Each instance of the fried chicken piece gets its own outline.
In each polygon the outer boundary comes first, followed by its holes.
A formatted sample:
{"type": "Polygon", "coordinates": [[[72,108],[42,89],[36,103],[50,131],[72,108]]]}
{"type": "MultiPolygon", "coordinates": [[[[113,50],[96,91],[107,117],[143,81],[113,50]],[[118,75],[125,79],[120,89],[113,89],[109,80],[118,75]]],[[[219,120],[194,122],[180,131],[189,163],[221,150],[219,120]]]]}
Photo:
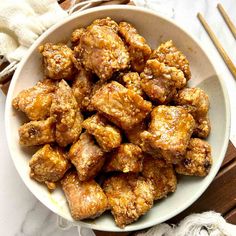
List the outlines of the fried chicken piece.
{"type": "Polygon", "coordinates": [[[67,83],[63,80],[61,80],[58,85],[58,88],[55,94],[55,96],[52,103],[51,110],[51,116],[55,118],[57,122],[56,125],[56,141],[60,146],[64,147],[78,140],[80,134],[82,130],[82,127],[83,117],[78,108],[78,105],[74,96],[72,90],[67,83]]]}
{"type": "Polygon", "coordinates": [[[94,23],[87,27],[84,33],[80,37],[79,44],[74,49],[76,58],[79,63],[84,66],[86,70],[89,70],[97,75],[102,81],[106,81],[112,76],[114,72],[128,68],[129,64],[129,54],[122,40],[114,30],[113,25],[105,24],[101,23],[102,19],[99,23],[95,23],[100,20],[96,20],[94,23]]]}
{"type": "Polygon", "coordinates": [[[177,105],[183,106],[195,119],[199,117],[202,117],[207,115],[209,108],[209,99],[207,94],[202,89],[198,88],[184,88],[178,92],[174,98],[174,103],[177,105]]]}
{"type": "Polygon", "coordinates": [[[53,190],[57,187],[56,186],[55,182],[59,181],[64,175],[65,173],[70,167],[71,166],[68,160],[67,161],[67,156],[65,152],[60,148],[56,147],[52,147],[48,144],[46,144],[34,154],[29,162],[30,170],[30,177],[34,179],[39,182],[44,183],[47,185],[48,189],[53,190]]]}
{"type": "Polygon", "coordinates": [[[180,107],[168,106],[162,105],[153,109],[151,116],[151,121],[149,125],[149,129],[140,134],[142,141],[141,145],[143,150],[153,155],[154,154],[162,154],[166,161],[173,163],[175,160],[172,158],[176,158],[180,155],[183,155],[185,152],[187,147],[195,125],[195,122],[193,118],[184,108],[180,107]]]}
{"type": "Polygon", "coordinates": [[[115,171],[121,171],[125,173],[130,172],[141,172],[142,170],[143,153],[140,147],[131,143],[125,143],[120,145],[117,149],[113,151],[107,159],[107,162],[104,169],[106,172],[115,171]]]}
{"type": "Polygon", "coordinates": [[[21,91],[13,100],[12,104],[14,108],[21,111],[25,113],[27,117],[31,120],[42,120],[47,118],[50,114],[50,109],[53,97],[53,94],[56,88],[55,84],[50,80],[49,79],[45,79],[45,80],[39,82],[34,86],[31,88],[21,91]]]}
{"type": "Polygon", "coordinates": [[[86,104],[93,89],[93,86],[92,75],[84,69],[82,68],[78,73],[73,81],[72,86],[72,90],[77,102],[80,109],[84,109],[86,108],[86,104]]]}
{"type": "Polygon", "coordinates": [[[95,111],[95,109],[92,104],[91,101],[91,100],[93,96],[96,92],[97,91],[103,86],[106,85],[101,81],[100,80],[98,81],[93,85],[91,93],[83,99],[82,105],[82,109],[85,111],[91,112],[95,111]]]}
{"type": "Polygon", "coordinates": [[[105,180],[103,187],[105,193],[108,199],[109,204],[111,208],[111,211],[115,219],[116,224],[121,228],[123,228],[127,225],[137,220],[140,216],[145,214],[152,206],[154,197],[153,196],[153,186],[150,180],[146,180],[142,177],[134,174],[119,174],[121,175],[111,177],[105,180]]]}
{"type": "Polygon", "coordinates": [[[76,220],[80,220],[90,218],[95,218],[99,216],[108,209],[108,202],[107,198],[102,189],[94,180],[90,180],[85,182],[81,182],[78,177],[77,173],[74,171],[67,174],[61,181],[62,188],[65,194],[70,210],[72,217],[76,220]]]}
{"type": "Polygon", "coordinates": [[[208,115],[206,117],[202,117],[197,120],[196,119],[196,124],[193,132],[193,136],[195,136],[201,138],[207,138],[209,135],[211,130],[211,126],[210,121],[208,115]]]}
{"type": "Polygon", "coordinates": [[[76,71],[72,60],[73,56],[73,51],[66,45],[61,43],[55,44],[50,43],[46,43],[46,44],[40,46],[38,51],[42,54],[43,58],[44,74],[48,77],[55,80],[67,79],[71,79],[76,71]]]}
{"type": "Polygon", "coordinates": [[[51,117],[47,118],[49,119],[38,121],[31,121],[20,126],[19,131],[20,145],[25,146],[29,146],[40,145],[50,143],[55,141],[55,119],[51,117]]]}
{"type": "Polygon", "coordinates": [[[130,23],[124,22],[120,22],[119,25],[119,33],[124,40],[127,46],[128,46],[128,50],[130,55],[131,65],[132,69],[140,73],[143,71],[146,61],[148,60],[151,53],[151,50],[145,39],[140,35],[138,33],[136,29],[130,23]]]}
{"type": "Polygon", "coordinates": [[[79,44],[80,39],[82,35],[85,31],[85,28],[79,28],[77,29],[76,29],[72,32],[70,40],[73,46],[75,46],[79,44]]]}
{"type": "Polygon", "coordinates": [[[175,67],[183,72],[186,79],[189,80],[191,77],[191,73],[189,63],[185,55],[175,47],[172,40],[170,40],[160,45],[157,49],[153,51],[150,57],[152,59],[157,59],[158,61],[163,63],[171,67],[175,67]]]}
{"type": "Polygon", "coordinates": [[[141,76],[141,86],[144,91],[149,97],[152,100],[158,103],[159,104],[165,104],[169,102],[176,93],[176,90],[179,89],[183,88],[186,84],[186,79],[182,71],[174,67],[170,67],[162,63],[155,59],[152,59],[147,61],[144,71],[140,76],[141,76]]]}
{"type": "Polygon", "coordinates": [[[125,131],[126,136],[130,142],[136,145],[140,145],[141,140],[142,142],[140,134],[144,131],[147,130],[147,126],[145,122],[142,122],[133,128],[129,130],[125,131]]]}
{"type": "Polygon", "coordinates": [[[132,129],[136,125],[140,123],[148,114],[151,111],[152,105],[150,102],[146,101],[140,96],[133,91],[126,88],[120,84],[114,81],[103,86],[98,90],[96,92],[93,96],[91,100],[91,104],[93,105],[96,110],[104,114],[107,118],[118,126],[125,130],[132,129]]]}
{"type": "Polygon", "coordinates": [[[194,118],[196,122],[196,125],[194,131],[194,135],[201,138],[205,138],[209,135],[210,131],[211,128],[210,123],[208,116],[209,106],[209,100],[208,96],[202,89],[198,88],[184,88],[178,92],[174,98],[174,103],[177,105],[183,106],[194,118]]]}
{"type": "Polygon", "coordinates": [[[211,147],[210,144],[205,141],[198,138],[191,138],[188,146],[186,154],[183,156],[181,160],[175,167],[176,172],[183,175],[205,176],[208,174],[212,165],[211,147]]]}
{"type": "Polygon", "coordinates": [[[175,173],[173,167],[173,165],[167,163],[163,160],[159,158],[154,158],[150,156],[145,156],[144,160],[143,161],[143,166],[142,175],[146,178],[150,179],[152,181],[154,188],[154,199],[157,200],[166,197],[168,193],[174,192],[176,189],[177,185],[177,181],[175,173]]]}
{"type": "Polygon", "coordinates": [[[122,138],[121,133],[119,129],[113,125],[110,125],[108,121],[102,116],[98,114],[95,114],[84,121],[82,125],[87,131],[88,133],[92,134],[95,138],[100,147],[104,150],[102,151],[108,152],[115,148],[116,148],[121,144],[122,138]]]}
{"type": "Polygon", "coordinates": [[[141,87],[141,79],[138,73],[136,72],[130,72],[128,73],[127,73],[123,76],[123,80],[126,88],[131,90],[137,93],[138,95],[143,96],[144,96],[144,93],[141,87]]]}
{"type": "Polygon", "coordinates": [[[93,25],[106,26],[114,30],[114,32],[116,32],[117,34],[118,30],[118,24],[113,20],[109,17],[105,17],[107,18],[97,19],[92,23],[93,25]]]}
{"type": "Polygon", "coordinates": [[[101,148],[97,145],[96,145],[92,136],[86,132],[81,134],[79,140],[71,146],[69,153],[69,157],[71,161],[77,169],[78,177],[80,181],[86,181],[96,176],[101,169],[104,163],[105,159],[104,153],[101,148]]]}

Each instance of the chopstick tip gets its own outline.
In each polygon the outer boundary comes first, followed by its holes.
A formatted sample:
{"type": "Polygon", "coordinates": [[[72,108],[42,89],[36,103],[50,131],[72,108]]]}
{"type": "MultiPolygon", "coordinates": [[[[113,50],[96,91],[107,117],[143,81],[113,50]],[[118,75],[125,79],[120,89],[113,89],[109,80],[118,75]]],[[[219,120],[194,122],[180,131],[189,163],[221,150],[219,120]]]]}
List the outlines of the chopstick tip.
{"type": "Polygon", "coordinates": [[[199,11],[197,14],[198,19],[201,20],[203,17],[201,13],[199,11]]]}

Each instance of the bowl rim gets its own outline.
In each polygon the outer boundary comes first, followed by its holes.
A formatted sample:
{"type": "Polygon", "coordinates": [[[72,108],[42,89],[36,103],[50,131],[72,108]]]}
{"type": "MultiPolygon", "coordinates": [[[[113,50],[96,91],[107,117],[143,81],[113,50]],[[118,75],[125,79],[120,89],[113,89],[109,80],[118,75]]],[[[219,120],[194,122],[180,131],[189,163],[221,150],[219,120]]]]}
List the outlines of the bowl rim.
{"type": "Polygon", "coordinates": [[[152,10],[141,7],[126,5],[111,5],[107,6],[100,6],[85,10],[80,12],[76,12],[51,27],[47,30],[40,36],[36,40],[31,46],[28,50],[27,54],[20,62],[14,74],[9,88],[5,106],[5,130],[7,139],[7,143],[11,158],[21,178],[26,186],[35,197],[49,209],[57,215],[59,215],[57,211],[52,206],[47,204],[45,200],[37,195],[36,191],[32,190],[29,185],[24,179],[23,175],[21,173],[20,168],[16,164],[13,157],[13,152],[11,149],[11,143],[9,131],[11,125],[8,118],[11,116],[11,112],[12,100],[14,89],[19,77],[19,75],[26,62],[30,56],[37,46],[39,41],[45,38],[58,27],[65,25],[72,20],[80,17],[81,16],[99,11],[114,10],[127,10],[150,14],[162,19],[172,24],[181,31],[182,31],[192,40],[199,46],[204,53],[212,67],[215,71],[220,83],[225,101],[226,111],[226,124],[225,137],[219,157],[219,161],[215,165],[215,169],[210,173],[211,175],[208,181],[204,183],[194,196],[186,201],[184,205],[178,208],[160,219],[155,221],[155,219],[147,222],[140,225],[131,225],[122,229],[116,227],[116,228],[104,225],[104,226],[88,223],[81,221],[73,222],[74,225],[79,225],[83,227],[91,228],[96,230],[116,232],[123,232],[139,230],[150,227],[157,224],[161,223],[177,215],[186,209],[198,199],[208,187],[213,180],[219,170],[225,156],[226,151],[228,146],[230,130],[230,118],[231,120],[229,98],[225,83],[219,73],[216,66],[214,64],[214,59],[209,56],[210,54],[208,49],[194,36],[193,36],[187,31],[171,19],[156,12],[152,10]]]}

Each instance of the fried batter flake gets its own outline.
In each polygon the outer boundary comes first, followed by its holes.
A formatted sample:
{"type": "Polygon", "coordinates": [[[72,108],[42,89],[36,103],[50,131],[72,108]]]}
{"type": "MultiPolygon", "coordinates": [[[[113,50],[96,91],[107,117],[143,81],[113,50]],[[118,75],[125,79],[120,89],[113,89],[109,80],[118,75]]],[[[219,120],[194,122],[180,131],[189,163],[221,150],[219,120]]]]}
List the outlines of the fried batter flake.
{"type": "Polygon", "coordinates": [[[87,27],[84,33],[80,37],[79,44],[74,48],[76,60],[87,69],[96,74],[102,81],[106,81],[112,76],[114,72],[125,69],[129,67],[129,55],[127,50],[122,40],[114,30],[113,25],[109,24],[104,24],[100,22],[103,20],[96,20],[94,23],[87,27]]]}
{"type": "Polygon", "coordinates": [[[21,111],[25,113],[27,117],[31,120],[43,120],[49,117],[50,113],[50,108],[52,103],[53,95],[56,89],[56,86],[54,82],[48,79],[46,79],[42,81],[39,81],[36,85],[31,88],[21,91],[13,100],[12,104],[14,108],[21,111]]]}
{"type": "Polygon", "coordinates": [[[147,61],[145,68],[143,73],[141,73],[141,86],[144,91],[149,97],[151,100],[156,102],[159,104],[165,104],[169,102],[173,97],[176,93],[176,90],[179,89],[183,88],[186,84],[186,80],[182,71],[174,67],[170,67],[162,63],[155,59],[152,59],[147,61]]]}
{"type": "Polygon", "coordinates": [[[160,62],[162,62],[167,65],[171,67],[175,67],[180,70],[183,71],[185,77],[188,81],[191,77],[191,73],[189,63],[186,57],[182,52],[177,49],[172,40],[170,40],[166,42],[161,44],[157,49],[153,51],[150,57],[152,59],[156,59],[160,62]]]}
{"type": "Polygon", "coordinates": [[[168,164],[163,160],[159,158],[155,157],[156,158],[149,156],[145,156],[144,160],[143,161],[143,166],[142,175],[146,178],[150,179],[152,181],[154,188],[154,196],[155,200],[161,199],[162,198],[167,197],[167,194],[175,191],[177,187],[177,181],[173,166],[172,164],[168,164]]]}
{"type": "Polygon", "coordinates": [[[140,123],[148,114],[151,111],[152,105],[150,102],[146,101],[140,96],[131,90],[127,89],[123,86],[117,82],[113,81],[112,82],[103,86],[98,90],[96,92],[93,96],[91,102],[95,109],[100,112],[119,127],[125,130],[131,129],[136,125],[140,123]]]}
{"type": "Polygon", "coordinates": [[[86,181],[94,177],[98,174],[102,167],[104,163],[105,159],[104,153],[101,148],[97,145],[96,145],[92,136],[86,132],[81,134],[79,140],[71,146],[69,153],[69,157],[72,163],[76,168],[77,169],[78,177],[80,181],[86,181]]]}
{"type": "Polygon", "coordinates": [[[106,163],[105,168],[104,168],[106,172],[115,171],[121,171],[125,173],[130,172],[141,172],[142,170],[143,153],[140,147],[131,143],[124,143],[119,146],[119,148],[118,148],[111,153],[110,153],[106,163]]]}
{"type": "Polygon", "coordinates": [[[206,176],[209,172],[212,165],[211,147],[210,144],[205,141],[198,138],[191,138],[188,146],[186,154],[182,156],[181,160],[176,164],[175,169],[177,173],[185,175],[204,176],[206,176]]]}
{"type": "Polygon", "coordinates": [[[105,119],[102,115],[96,114],[95,114],[84,121],[82,125],[87,131],[89,133],[93,135],[101,148],[106,152],[108,152],[115,148],[116,148],[121,144],[122,138],[121,133],[119,129],[113,125],[109,124],[109,123],[106,118],[105,119]]]}
{"type": "Polygon", "coordinates": [[[123,228],[127,225],[135,221],[142,215],[143,215],[152,207],[154,198],[153,193],[153,186],[150,180],[146,180],[142,177],[134,174],[119,174],[121,175],[111,177],[105,180],[103,187],[105,193],[108,199],[109,204],[116,223],[119,227],[123,228]]]}
{"type": "Polygon", "coordinates": [[[75,77],[75,78],[72,83],[72,91],[80,109],[85,110],[86,110],[86,104],[88,99],[90,99],[90,94],[92,93],[94,85],[92,80],[92,76],[91,73],[87,72],[85,69],[81,68],[81,69],[75,77]]]}
{"type": "Polygon", "coordinates": [[[25,146],[29,146],[40,145],[54,142],[55,140],[55,119],[51,117],[47,118],[49,119],[38,121],[31,121],[20,126],[19,131],[20,145],[25,146]]]}
{"type": "Polygon", "coordinates": [[[178,92],[174,98],[174,102],[176,105],[183,106],[194,118],[196,122],[196,123],[194,131],[194,135],[201,138],[207,138],[211,130],[210,121],[208,117],[209,104],[209,100],[208,96],[202,89],[198,88],[184,88],[178,92]]]}
{"type": "Polygon", "coordinates": [[[101,215],[104,211],[108,209],[108,203],[107,198],[102,189],[94,180],[89,180],[85,182],[81,182],[78,177],[77,173],[75,171],[67,174],[61,181],[62,188],[64,192],[69,205],[70,210],[72,217],[76,220],[80,220],[89,218],[93,219],[101,215]]]}
{"type": "Polygon", "coordinates": [[[63,80],[61,80],[58,85],[58,88],[55,94],[52,104],[50,113],[52,117],[55,117],[56,121],[56,141],[60,146],[64,147],[78,140],[80,134],[82,130],[83,117],[79,109],[78,110],[78,105],[74,96],[72,90],[67,83],[63,80]]]}
{"type": "Polygon", "coordinates": [[[119,25],[119,33],[124,40],[128,48],[129,54],[130,54],[131,66],[133,70],[139,72],[140,74],[143,70],[146,62],[148,60],[151,53],[151,49],[144,38],[140,35],[138,33],[137,29],[134,28],[130,23],[124,22],[120,22],[119,25]]]}
{"type": "Polygon", "coordinates": [[[73,51],[66,45],[61,43],[55,44],[49,43],[45,43],[47,44],[41,45],[39,48],[39,52],[42,54],[43,58],[43,62],[44,70],[45,75],[51,79],[55,80],[68,79],[72,79],[73,76],[76,71],[72,60],[73,56],[73,51]]]}
{"type": "Polygon", "coordinates": [[[184,108],[180,107],[168,106],[162,105],[154,108],[151,114],[151,120],[148,131],[144,131],[141,135],[142,142],[142,149],[147,152],[151,154],[162,154],[166,161],[173,163],[177,157],[185,153],[187,147],[195,125],[195,122],[193,118],[184,108]]]}
{"type": "Polygon", "coordinates": [[[65,173],[70,167],[71,166],[68,160],[67,161],[67,156],[65,152],[60,148],[56,147],[52,147],[48,144],[46,144],[33,155],[29,163],[30,169],[30,177],[34,179],[39,182],[45,183],[50,190],[54,190],[56,186],[55,182],[59,181],[64,175],[65,173]]]}

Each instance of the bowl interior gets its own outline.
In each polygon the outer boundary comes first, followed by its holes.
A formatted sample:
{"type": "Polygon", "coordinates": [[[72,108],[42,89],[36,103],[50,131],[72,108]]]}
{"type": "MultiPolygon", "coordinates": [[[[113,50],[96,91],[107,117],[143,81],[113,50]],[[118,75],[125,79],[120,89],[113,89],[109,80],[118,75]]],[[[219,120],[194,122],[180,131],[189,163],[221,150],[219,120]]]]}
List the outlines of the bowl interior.
{"type": "Polygon", "coordinates": [[[128,226],[122,230],[116,227],[111,215],[107,213],[96,219],[73,223],[79,224],[96,229],[107,231],[128,231],[141,229],[164,221],[174,216],[192,204],[204,191],[213,179],[219,168],[224,157],[228,141],[229,131],[229,109],[227,96],[223,85],[209,59],[204,51],[194,39],[172,22],[150,11],[135,7],[127,6],[111,6],[91,9],[74,15],[63,22],[53,27],[42,35],[31,48],[29,54],[22,62],[15,74],[8,95],[6,107],[6,118],[5,120],[8,143],[12,158],[21,177],[33,194],[45,205],[57,214],[73,222],[64,196],[60,188],[50,194],[45,187],[30,179],[28,163],[30,157],[35,149],[24,149],[19,146],[18,141],[18,128],[24,121],[24,117],[13,109],[11,105],[11,100],[23,89],[31,87],[38,81],[43,78],[40,55],[37,51],[37,47],[44,42],[55,42],[68,41],[72,30],[78,27],[83,27],[91,23],[95,19],[108,16],[119,22],[124,20],[132,23],[138,30],[140,34],[144,36],[153,49],[163,41],[172,39],[177,46],[189,58],[192,74],[192,78],[189,85],[203,88],[209,96],[211,105],[210,112],[210,116],[212,127],[212,132],[208,139],[212,147],[214,163],[209,175],[205,178],[189,177],[181,177],[178,182],[177,191],[173,194],[169,195],[166,199],[156,202],[153,208],[136,222],[128,226]]]}

